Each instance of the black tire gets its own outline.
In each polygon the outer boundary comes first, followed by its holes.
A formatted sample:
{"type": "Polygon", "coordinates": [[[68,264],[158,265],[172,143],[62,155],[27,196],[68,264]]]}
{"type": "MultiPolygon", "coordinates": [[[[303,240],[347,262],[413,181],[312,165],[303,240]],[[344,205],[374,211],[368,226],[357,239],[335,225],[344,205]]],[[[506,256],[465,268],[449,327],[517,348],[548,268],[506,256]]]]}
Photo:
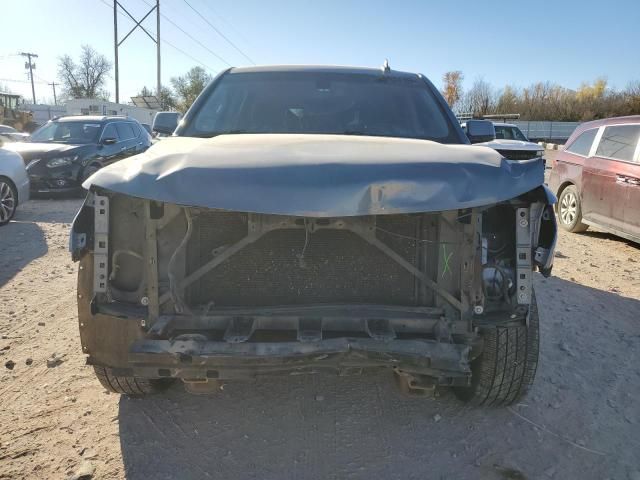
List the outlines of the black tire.
{"type": "Polygon", "coordinates": [[[100,169],[100,167],[96,165],[92,164],[92,165],[87,166],[83,171],[80,182],[83,183],[92,175],[100,169]]]}
{"type": "Polygon", "coordinates": [[[468,387],[458,387],[454,389],[455,394],[462,400],[470,404],[480,406],[491,406],[510,405],[522,398],[532,386],[537,368],[539,352],[539,317],[535,294],[533,294],[529,312],[528,325],[500,326],[491,329],[487,329],[483,332],[484,342],[484,349],[481,355],[472,362],[472,384],[468,387]]]}
{"type": "Polygon", "coordinates": [[[559,225],[565,230],[574,233],[584,232],[588,229],[588,225],[582,223],[581,200],[577,188],[573,185],[568,185],[560,194],[558,200],[557,209],[559,225]]]}
{"type": "Polygon", "coordinates": [[[167,379],[151,379],[123,376],[119,376],[113,375],[112,370],[104,367],[94,366],[94,370],[97,377],[103,387],[110,392],[132,396],[139,397],[160,392],[166,388],[171,381],[167,379]]]}
{"type": "Polygon", "coordinates": [[[7,224],[15,215],[18,204],[18,195],[16,187],[10,179],[0,175],[0,226],[7,224]]]}

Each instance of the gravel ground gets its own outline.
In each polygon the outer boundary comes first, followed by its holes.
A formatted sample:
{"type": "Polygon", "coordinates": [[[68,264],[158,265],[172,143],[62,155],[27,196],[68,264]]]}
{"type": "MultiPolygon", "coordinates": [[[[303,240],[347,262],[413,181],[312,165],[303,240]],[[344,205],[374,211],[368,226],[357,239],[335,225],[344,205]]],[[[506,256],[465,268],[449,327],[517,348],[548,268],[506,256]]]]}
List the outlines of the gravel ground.
{"type": "Polygon", "coordinates": [[[162,395],[137,401],[104,392],[80,352],[75,305],[75,268],[66,249],[69,225],[80,203],[76,200],[42,200],[24,204],[13,223],[0,229],[0,478],[81,478],[228,479],[423,479],[427,478],[544,479],[640,479],[640,368],[640,247],[598,231],[579,235],[561,233],[553,279],[535,279],[541,313],[542,335],[541,359],[535,386],[524,402],[511,408],[479,409],[465,407],[447,392],[437,399],[403,397],[394,387],[390,373],[341,378],[329,375],[263,379],[250,383],[231,383],[213,397],[189,396],[178,384],[162,395]]]}

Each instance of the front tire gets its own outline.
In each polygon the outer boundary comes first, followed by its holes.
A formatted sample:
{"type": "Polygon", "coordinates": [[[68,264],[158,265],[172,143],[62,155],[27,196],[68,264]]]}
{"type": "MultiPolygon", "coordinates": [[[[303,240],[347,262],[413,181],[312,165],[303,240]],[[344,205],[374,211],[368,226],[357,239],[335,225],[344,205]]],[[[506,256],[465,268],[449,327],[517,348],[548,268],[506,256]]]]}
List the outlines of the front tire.
{"type": "Polygon", "coordinates": [[[454,388],[455,395],[462,400],[473,405],[482,406],[490,406],[509,405],[524,397],[533,384],[538,363],[539,349],[539,318],[535,294],[532,295],[527,325],[499,326],[487,330],[483,333],[484,349],[481,355],[473,361],[471,366],[472,372],[471,386],[454,388]]]}
{"type": "Polygon", "coordinates": [[[14,217],[18,202],[18,196],[17,191],[12,181],[5,177],[0,177],[0,226],[7,224],[14,217]]]}
{"type": "Polygon", "coordinates": [[[588,229],[588,225],[582,223],[582,214],[580,197],[577,188],[573,185],[568,185],[561,193],[559,197],[557,210],[560,225],[563,229],[572,233],[577,233],[585,231],[588,229]]]}
{"type": "Polygon", "coordinates": [[[160,392],[169,384],[165,379],[150,379],[126,376],[120,376],[114,375],[112,370],[104,367],[94,366],[94,371],[98,379],[103,387],[110,392],[135,397],[139,397],[160,392]]]}
{"type": "Polygon", "coordinates": [[[88,165],[84,170],[81,177],[80,181],[81,185],[83,183],[90,177],[99,170],[99,166],[93,165],[88,165]]]}

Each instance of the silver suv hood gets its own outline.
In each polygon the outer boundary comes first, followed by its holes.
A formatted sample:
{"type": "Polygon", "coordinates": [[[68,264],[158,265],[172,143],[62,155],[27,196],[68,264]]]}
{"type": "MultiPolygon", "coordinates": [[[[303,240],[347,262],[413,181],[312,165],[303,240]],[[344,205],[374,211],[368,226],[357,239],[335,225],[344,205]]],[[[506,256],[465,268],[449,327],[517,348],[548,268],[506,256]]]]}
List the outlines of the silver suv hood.
{"type": "Polygon", "coordinates": [[[255,134],[219,135],[210,139],[175,137],[165,139],[141,154],[113,164],[97,172],[82,185],[87,189],[99,187],[121,194],[181,205],[249,212],[324,217],[391,214],[451,210],[491,204],[516,197],[543,184],[543,165],[539,161],[510,162],[491,149],[467,145],[446,145],[424,140],[333,135],[255,134]]]}

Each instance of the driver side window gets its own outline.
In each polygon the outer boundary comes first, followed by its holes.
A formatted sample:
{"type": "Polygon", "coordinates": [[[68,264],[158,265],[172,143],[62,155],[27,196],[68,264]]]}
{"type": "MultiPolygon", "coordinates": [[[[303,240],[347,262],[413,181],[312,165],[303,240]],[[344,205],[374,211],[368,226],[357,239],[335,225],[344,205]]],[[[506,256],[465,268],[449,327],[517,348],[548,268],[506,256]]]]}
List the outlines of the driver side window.
{"type": "Polygon", "coordinates": [[[106,126],[103,132],[102,137],[103,140],[108,138],[112,138],[116,139],[116,143],[120,141],[115,124],[111,123],[106,126]]]}

